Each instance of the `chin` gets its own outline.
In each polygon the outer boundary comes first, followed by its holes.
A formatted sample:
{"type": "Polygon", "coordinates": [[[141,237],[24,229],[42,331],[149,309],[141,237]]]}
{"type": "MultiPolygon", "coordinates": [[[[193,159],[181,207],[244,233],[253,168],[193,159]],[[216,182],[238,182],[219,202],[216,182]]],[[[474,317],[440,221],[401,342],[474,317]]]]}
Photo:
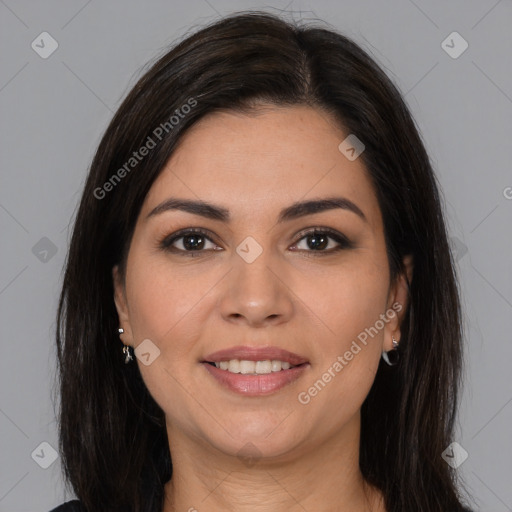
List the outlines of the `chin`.
{"type": "MultiPolygon", "coordinates": [[[[225,430],[221,428],[215,432],[210,432],[209,443],[219,450],[227,455],[252,458],[256,459],[261,457],[270,458],[287,458],[287,454],[295,453],[298,445],[303,443],[307,438],[303,424],[301,428],[287,417],[289,412],[283,414],[270,416],[268,412],[260,414],[252,412],[244,415],[238,414],[232,421],[223,423],[225,430]]],[[[298,418],[294,418],[295,423],[298,418]]]]}

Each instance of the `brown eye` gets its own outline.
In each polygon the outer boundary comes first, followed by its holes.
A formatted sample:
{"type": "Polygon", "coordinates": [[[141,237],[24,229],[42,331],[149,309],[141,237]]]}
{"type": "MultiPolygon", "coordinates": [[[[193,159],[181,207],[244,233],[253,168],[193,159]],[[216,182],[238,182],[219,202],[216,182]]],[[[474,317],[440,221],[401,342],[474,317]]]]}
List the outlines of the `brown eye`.
{"type": "Polygon", "coordinates": [[[219,248],[207,235],[205,231],[198,229],[186,229],[188,230],[183,230],[166,237],[160,244],[160,248],[177,253],[198,253],[213,250],[218,250],[219,248]]]}
{"type": "Polygon", "coordinates": [[[317,250],[326,249],[328,246],[330,237],[322,233],[314,233],[305,237],[308,247],[313,250],[317,250]]]}
{"type": "Polygon", "coordinates": [[[196,250],[204,248],[205,243],[206,239],[203,235],[191,234],[180,237],[182,240],[182,244],[186,250],[196,250]]]}
{"type": "Polygon", "coordinates": [[[314,229],[308,232],[301,233],[302,236],[299,241],[293,248],[300,250],[304,250],[308,252],[331,253],[339,250],[353,247],[353,244],[342,234],[329,229],[314,229]]]}

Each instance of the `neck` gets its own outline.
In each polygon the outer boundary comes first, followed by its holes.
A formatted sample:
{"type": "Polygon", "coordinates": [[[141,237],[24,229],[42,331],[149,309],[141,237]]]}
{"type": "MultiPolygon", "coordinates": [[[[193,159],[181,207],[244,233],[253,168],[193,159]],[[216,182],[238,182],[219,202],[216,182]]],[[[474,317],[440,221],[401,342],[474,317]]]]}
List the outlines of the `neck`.
{"type": "Polygon", "coordinates": [[[365,483],[359,468],[359,443],[360,421],[359,415],[346,425],[342,434],[338,433],[319,444],[295,448],[292,453],[273,458],[245,459],[225,453],[190,437],[183,432],[168,426],[168,437],[172,448],[173,476],[165,487],[165,502],[163,512],[201,512],[205,510],[212,512],[301,512],[305,510],[347,512],[385,512],[381,493],[365,483]]]}

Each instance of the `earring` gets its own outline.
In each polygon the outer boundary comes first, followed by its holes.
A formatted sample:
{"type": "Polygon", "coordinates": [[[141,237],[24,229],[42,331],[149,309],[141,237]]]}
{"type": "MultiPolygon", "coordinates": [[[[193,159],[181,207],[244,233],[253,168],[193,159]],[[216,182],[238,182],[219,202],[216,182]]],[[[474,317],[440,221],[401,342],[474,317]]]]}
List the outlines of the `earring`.
{"type": "Polygon", "coordinates": [[[123,348],[123,352],[125,355],[125,364],[127,364],[134,359],[130,352],[130,346],[124,345],[123,348]]]}
{"type": "Polygon", "coordinates": [[[382,357],[386,363],[390,366],[395,366],[398,362],[399,358],[398,347],[398,340],[397,342],[393,336],[392,335],[392,339],[393,349],[389,351],[383,351],[382,353],[382,357]]]}
{"type": "MultiPolygon", "coordinates": [[[[130,351],[131,346],[123,345],[123,354],[125,354],[125,364],[127,364],[134,359],[130,351]]],[[[124,333],[124,329],[120,327],[119,329],[118,327],[118,332],[119,334],[123,334],[124,333]]]]}

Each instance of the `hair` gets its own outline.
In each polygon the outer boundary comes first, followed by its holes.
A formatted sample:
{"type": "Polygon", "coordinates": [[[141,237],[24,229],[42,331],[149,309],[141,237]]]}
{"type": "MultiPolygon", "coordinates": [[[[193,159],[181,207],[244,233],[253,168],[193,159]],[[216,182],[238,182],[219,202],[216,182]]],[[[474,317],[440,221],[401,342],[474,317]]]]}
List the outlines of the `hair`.
{"type": "Polygon", "coordinates": [[[413,255],[414,275],[409,285],[409,302],[402,323],[399,364],[391,368],[381,362],[372,387],[361,409],[360,469],[366,481],[382,491],[387,509],[392,512],[463,510],[456,474],[440,456],[452,440],[462,364],[462,334],[460,304],[454,266],[448,242],[438,184],[419,132],[398,90],[378,65],[356,42],[325,27],[292,23],[263,12],[250,12],[228,16],[193,33],[158,58],[133,87],[114,115],[93,158],[74,224],[57,315],[57,348],[60,401],[59,440],[64,478],[88,512],[107,511],[160,512],[164,502],[164,484],[173,476],[164,413],[151,396],[142,379],[137,364],[124,365],[118,333],[118,317],[113,298],[112,268],[119,264],[122,271],[140,209],[148,191],[188,129],[208,113],[234,111],[250,114],[259,105],[286,107],[306,105],[327,113],[345,132],[355,134],[366,145],[361,157],[375,190],[383,218],[391,281],[404,273],[403,256],[413,255]],[[134,152],[151,141],[156,145],[145,157],[134,161],[134,152]]]}

